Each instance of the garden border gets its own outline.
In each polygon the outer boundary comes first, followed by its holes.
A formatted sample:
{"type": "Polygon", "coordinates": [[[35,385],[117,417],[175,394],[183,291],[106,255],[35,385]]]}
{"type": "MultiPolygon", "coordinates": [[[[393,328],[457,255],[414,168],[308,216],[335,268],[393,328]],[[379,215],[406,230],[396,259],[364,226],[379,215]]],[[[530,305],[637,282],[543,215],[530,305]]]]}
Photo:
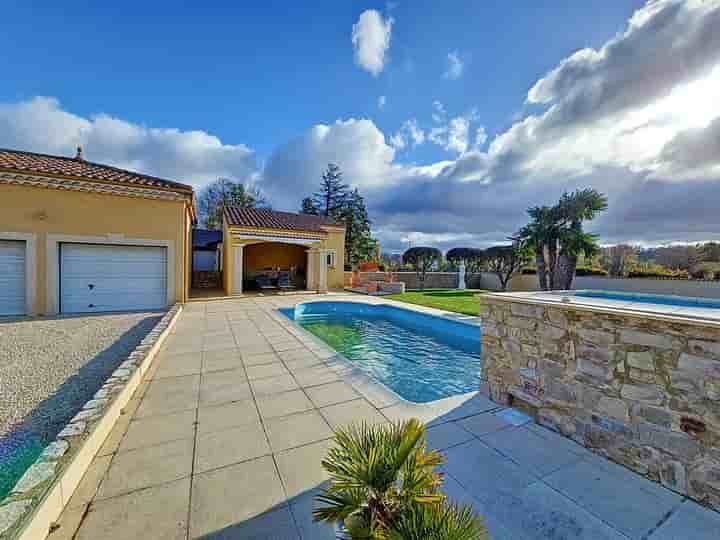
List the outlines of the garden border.
{"type": "Polygon", "coordinates": [[[0,502],[0,540],[45,540],[52,526],[61,514],[120,415],[140,384],[162,345],[174,326],[183,308],[182,304],[175,304],[170,309],[111,375],[103,385],[44,450],[33,465],[29,467],[15,485],[10,495],[0,502]]]}

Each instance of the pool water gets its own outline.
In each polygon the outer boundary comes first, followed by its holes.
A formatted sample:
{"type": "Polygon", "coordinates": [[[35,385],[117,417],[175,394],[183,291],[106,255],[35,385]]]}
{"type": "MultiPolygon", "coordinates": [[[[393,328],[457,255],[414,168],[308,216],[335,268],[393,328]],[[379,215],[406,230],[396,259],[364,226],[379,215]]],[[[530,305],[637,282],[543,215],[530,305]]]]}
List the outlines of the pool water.
{"type": "Polygon", "coordinates": [[[477,390],[480,382],[480,326],[445,319],[387,305],[372,305],[350,302],[312,302],[281,311],[305,329],[345,356],[355,367],[384,384],[406,400],[422,403],[477,390]]]}
{"type": "Polygon", "coordinates": [[[592,298],[630,302],[681,307],[720,309],[720,300],[709,299],[705,298],[636,293],[626,293],[618,291],[583,290],[573,292],[573,296],[583,298],[592,298]]]}

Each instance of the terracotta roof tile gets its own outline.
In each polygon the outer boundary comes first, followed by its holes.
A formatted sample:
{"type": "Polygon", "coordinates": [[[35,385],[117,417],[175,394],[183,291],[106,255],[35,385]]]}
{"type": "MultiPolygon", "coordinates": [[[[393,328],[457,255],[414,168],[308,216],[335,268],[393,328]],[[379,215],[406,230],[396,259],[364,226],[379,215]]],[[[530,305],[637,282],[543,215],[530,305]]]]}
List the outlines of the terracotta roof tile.
{"type": "Polygon", "coordinates": [[[89,180],[167,189],[186,192],[192,192],[191,186],[106,165],[89,162],[82,159],[48,155],[29,152],[5,149],[0,149],[0,170],[24,173],[55,175],[89,180]]]}
{"type": "Polygon", "coordinates": [[[267,209],[232,207],[225,207],[225,216],[230,226],[297,231],[321,232],[323,226],[340,226],[332,220],[322,216],[275,211],[267,209]]]}

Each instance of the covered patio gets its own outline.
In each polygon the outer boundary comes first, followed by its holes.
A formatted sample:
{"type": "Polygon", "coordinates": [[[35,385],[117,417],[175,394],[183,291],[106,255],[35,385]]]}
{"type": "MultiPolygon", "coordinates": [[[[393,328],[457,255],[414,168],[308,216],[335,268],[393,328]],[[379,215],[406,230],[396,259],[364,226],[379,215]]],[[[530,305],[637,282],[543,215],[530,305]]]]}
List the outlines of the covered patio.
{"type": "Polygon", "coordinates": [[[254,292],[293,291],[327,292],[331,288],[341,288],[343,277],[342,261],[344,257],[344,228],[323,217],[274,211],[263,209],[251,209],[230,207],[225,210],[224,221],[224,262],[223,267],[224,295],[236,296],[254,292]]]}

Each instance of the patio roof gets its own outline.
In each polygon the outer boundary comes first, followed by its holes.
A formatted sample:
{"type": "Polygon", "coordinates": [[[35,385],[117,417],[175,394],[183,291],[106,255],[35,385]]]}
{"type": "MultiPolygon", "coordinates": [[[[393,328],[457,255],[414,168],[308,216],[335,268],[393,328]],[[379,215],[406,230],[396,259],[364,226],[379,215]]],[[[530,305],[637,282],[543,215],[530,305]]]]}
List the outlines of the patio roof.
{"type": "Polygon", "coordinates": [[[255,208],[225,207],[224,214],[229,226],[254,229],[294,231],[321,233],[325,232],[325,227],[344,227],[327,217],[314,215],[284,212],[267,209],[255,208]]]}

